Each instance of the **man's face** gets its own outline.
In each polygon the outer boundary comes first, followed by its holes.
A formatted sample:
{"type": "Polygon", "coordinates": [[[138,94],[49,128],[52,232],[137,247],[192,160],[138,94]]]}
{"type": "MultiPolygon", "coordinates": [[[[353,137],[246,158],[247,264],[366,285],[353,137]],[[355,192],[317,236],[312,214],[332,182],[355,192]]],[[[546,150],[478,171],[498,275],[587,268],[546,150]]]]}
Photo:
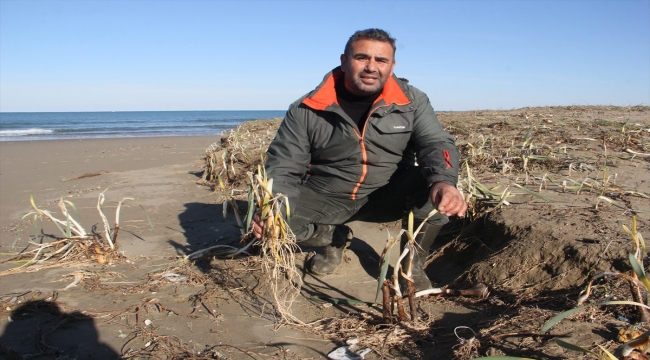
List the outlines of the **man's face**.
{"type": "Polygon", "coordinates": [[[395,62],[393,49],[389,42],[362,39],[357,41],[353,44],[351,53],[347,57],[345,54],[341,55],[341,68],[344,73],[344,79],[346,88],[355,95],[364,96],[371,95],[381,91],[385,83],[392,75],[395,62]]]}

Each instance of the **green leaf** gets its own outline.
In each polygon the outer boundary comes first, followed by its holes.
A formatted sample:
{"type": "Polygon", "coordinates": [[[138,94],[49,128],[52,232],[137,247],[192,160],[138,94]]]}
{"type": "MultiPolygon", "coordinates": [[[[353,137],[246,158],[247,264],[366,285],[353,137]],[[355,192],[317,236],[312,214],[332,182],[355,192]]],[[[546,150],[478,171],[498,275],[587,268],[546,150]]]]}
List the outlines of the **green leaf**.
{"type": "Polygon", "coordinates": [[[34,198],[32,194],[30,194],[30,202],[32,206],[36,211],[40,212],[40,211],[35,204],[34,198]]]}
{"type": "Polygon", "coordinates": [[[390,256],[392,249],[392,245],[390,245],[386,253],[386,255],[381,265],[380,275],[378,279],[378,283],[376,292],[376,296],[374,301],[377,302],[378,297],[381,291],[381,289],[385,280],[387,275],[387,271],[389,266],[389,262],[390,256]]]}
{"type": "Polygon", "coordinates": [[[147,220],[151,230],[154,230],[154,226],[146,210],[143,205],[136,201],[137,205],[138,204],[145,214],[147,220]]]}
{"type": "Polygon", "coordinates": [[[540,194],[530,190],[518,184],[512,184],[515,186],[519,188],[529,194],[544,200],[552,203],[561,202],[561,201],[548,198],[540,194]]]}
{"type": "Polygon", "coordinates": [[[489,195],[490,195],[490,197],[500,196],[500,194],[494,192],[487,188],[488,187],[484,185],[478,181],[479,180],[474,179],[474,183],[476,184],[476,188],[484,194],[489,195]]]}
{"type": "Polygon", "coordinates": [[[585,306],[583,306],[572,309],[561,313],[557,315],[548,321],[546,323],[540,330],[540,333],[545,333],[553,326],[562,320],[571,315],[584,309],[585,308],[589,307],[589,305],[585,306]]]}
{"type": "Polygon", "coordinates": [[[574,344],[569,343],[559,339],[556,339],[555,341],[557,345],[558,345],[567,349],[584,353],[598,355],[592,351],[581,347],[574,344]]]}
{"type": "Polygon", "coordinates": [[[252,185],[253,184],[249,184],[248,187],[248,206],[246,218],[246,232],[250,231],[251,226],[252,218],[254,214],[255,207],[254,196],[252,185]]]}
{"type": "Polygon", "coordinates": [[[507,201],[507,199],[510,195],[511,194],[508,190],[508,188],[506,188],[503,193],[501,199],[490,211],[493,211],[499,208],[503,203],[507,201]]]}
{"type": "Polygon", "coordinates": [[[77,210],[76,206],[72,202],[68,200],[64,200],[63,202],[69,204],[74,211],[77,216],[80,216],[79,212],[77,210]]]}
{"type": "Polygon", "coordinates": [[[607,301],[603,302],[597,303],[597,305],[629,305],[638,306],[646,308],[650,310],[650,306],[641,303],[630,301],[607,301]]]}
{"type": "Polygon", "coordinates": [[[611,360],[618,360],[614,355],[610,353],[607,349],[600,345],[597,346],[606,354],[608,359],[611,360]]]}
{"type": "Polygon", "coordinates": [[[628,210],[627,209],[624,205],[622,205],[607,197],[603,196],[598,196],[598,199],[604,200],[609,203],[613,205],[622,209],[628,210]]]}
{"type": "Polygon", "coordinates": [[[530,128],[529,128],[524,138],[523,145],[521,145],[525,147],[532,139],[531,134],[531,133],[533,129],[533,127],[532,127],[530,128]]]}
{"type": "Polygon", "coordinates": [[[59,230],[63,235],[63,236],[68,237],[65,231],[66,230],[63,230],[57,221],[52,220],[52,222],[56,225],[59,230]]]}
{"type": "MultiPolygon", "coordinates": [[[[562,186],[561,184],[555,181],[551,178],[549,176],[545,177],[552,183],[557,186],[562,186]]],[[[569,180],[571,180],[570,178],[569,180]]]]}
{"type": "Polygon", "coordinates": [[[633,254],[629,254],[628,258],[633,269],[636,274],[641,282],[646,286],[646,291],[650,291],[650,282],[646,276],[642,265],[641,265],[633,254]]]}
{"type": "Polygon", "coordinates": [[[22,232],[18,234],[15,238],[11,246],[12,249],[15,248],[16,244],[20,241],[22,232]]]}

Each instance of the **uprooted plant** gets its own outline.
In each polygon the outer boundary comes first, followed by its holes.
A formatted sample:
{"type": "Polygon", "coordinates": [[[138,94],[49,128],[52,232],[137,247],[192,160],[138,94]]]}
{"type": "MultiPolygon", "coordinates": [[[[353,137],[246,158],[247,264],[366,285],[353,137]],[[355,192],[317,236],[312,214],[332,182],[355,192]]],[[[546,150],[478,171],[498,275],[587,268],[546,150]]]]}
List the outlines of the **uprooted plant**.
{"type": "MultiPolygon", "coordinates": [[[[71,263],[80,263],[91,261],[104,264],[124,256],[116,250],[119,246],[117,242],[120,225],[120,214],[123,203],[128,200],[136,201],[132,198],[124,198],[117,203],[114,226],[111,228],[102,208],[105,198],[103,191],[98,195],[97,210],[104,226],[103,235],[96,232],[88,232],[70,213],[68,206],[79,216],[76,207],[71,201],[61,198],[58,204],[64,219],[57,218],[48,210],[39,208],[36,204],[34,198],[30,195],[30,200],[33,210],[24,215],[22,219],[33,216],[35,232],[34,241],[38,236],[38,219],[44,219],[53,222],[61,234],[56,240],[46,243],[37,243],[31,240],[28,243],[36,248],[15,254],[11,257],[0,262],[24,262],[20,266],[1,272],[0,276],[16,272],[35,264],[44,264],[49,261],[52,263],[47,266],[60,266],[71,263]]],[[[153,228],[152,224],[147,215],[149,225],[153,228]]]]}
{"type": "Polygon", "coordinates": [[[288,225],[283,214],[283,209],[287,219],[291,216],[288,198],[282,194],[273,194],[273,179],[268,179],[265,171],[260,165],[256,174],[250,173],[249,206],[247,217],[247,227],[248,229],[255,209],[259,209],[261,219],[263,223],[263,230],[261,239],[253,240],[246,248],[252,244],[258,245],[260,250],[262,269],[269,280],[277,311],[285,321],[290,323],[303,324],[303,322],[291,313],[291,304],[300,294],[302,283],[300,274],[295,265],[295,253],[300,250],[296,243],[295,237],[288,225]]]}
{"type": "MultiPolygon", "coordinates": [[[[400,323],[407,320],[402,301],[404,297],[400,288],[400,276],[404,279],[403,283],[406,285],[407,297],[410,310],[411,321],[417,321],[417,310],[415,304],[415,287],[412,275],[412,263],[417,245],[414,240],[422,225],[414,233],[413,228],[413,213],[411,212],[408,219],[408,229],[402,229],[396,238],[389,235],[388,241],[382,253],[380,261],[380,276],[378,280],[378,287],[375,300],[376,301],[380,291],[383,293],[383,320],[387,323],[392,323],[395,307],[397,307],[398,317],[400,323]],[[386,279],[390,251],[397,241],[402,235],[406,235],[408,240],[394,267],[393,275],[391,280],[386,279]],[[402,261],[406,256],[406,269],[402,265],[402,261]]],[[[437,213],[437,210],[433,210],[429,215],[427,219],[437,213]]]]}
{"type": "Polygon", "coordinates": [[[383,296],[383,309],[382,316],[385,323],[393,323],[395,307],[397,310],[399,323],[408,320],[403,305],[404,299],[408,300],[411,321],[418,321],[415,298],[434,294],[451,295],[458,295],[482,298],[486,297],[490,291],[485,284],[480,283],[468,290],[455,290],[444,288],[433,288],[416,292],[412,271],[413,260],[416,252],[422,250],[414,240],[428,219],[438,212],[435,208],[422,222],[414,232],[413,212],[409,213],[407,229],[402,229],[396,237],[388,236],[387,242],[380,259],[380,273],[375,301],[376,302],[380,292],[383,296]],[[394,266],[394,272],[391,280],[386,279],[391,249],[402,235],[406,236],[408,240],[394,266]],[[400,289],[400,283],[405,285],[405,289],[400,289]],[[402,294],[402,290],[406,290],[406,294],[402,294]]]}

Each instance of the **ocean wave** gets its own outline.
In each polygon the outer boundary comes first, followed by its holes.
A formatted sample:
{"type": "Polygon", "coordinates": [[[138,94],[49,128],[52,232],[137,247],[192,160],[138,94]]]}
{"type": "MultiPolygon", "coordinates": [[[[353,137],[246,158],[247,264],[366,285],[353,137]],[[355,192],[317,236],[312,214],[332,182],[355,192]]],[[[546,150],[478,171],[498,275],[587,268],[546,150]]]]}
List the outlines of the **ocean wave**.
{"type": "Polygon", "coordinates": [[[52,113],[10,113],[0,112],[0,141],[15,141],[71,139],[118,138],[168,136],[191,136],[202,135],[219,136],[224,131],[230,130],[245,121],[256,119],[267,119],[284,116],[284,111],[162,111],[158,112],[74,112],[52,113]]]}
{"type": "Polygon", "coordinates": [[[46,134],[50,134],[54,132],[54,130],[48,129],[34,128],[29,129],[9,130],[0,130],[0,136],[24,136],[31,135],[46,134]]]}

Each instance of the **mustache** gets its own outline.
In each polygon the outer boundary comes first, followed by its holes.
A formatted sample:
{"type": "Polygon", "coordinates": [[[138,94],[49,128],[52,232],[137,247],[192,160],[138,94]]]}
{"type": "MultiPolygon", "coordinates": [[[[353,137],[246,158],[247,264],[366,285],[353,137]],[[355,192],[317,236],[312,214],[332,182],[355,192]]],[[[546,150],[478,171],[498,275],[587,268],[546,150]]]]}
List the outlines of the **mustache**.
{"type": "Polygon", "coordinates": [[[381,78],[381,75],[377,72],[368,72],[364,71],[360,73],[359,72],[358,77],[373,78],[377,79],[381,78]]]}

